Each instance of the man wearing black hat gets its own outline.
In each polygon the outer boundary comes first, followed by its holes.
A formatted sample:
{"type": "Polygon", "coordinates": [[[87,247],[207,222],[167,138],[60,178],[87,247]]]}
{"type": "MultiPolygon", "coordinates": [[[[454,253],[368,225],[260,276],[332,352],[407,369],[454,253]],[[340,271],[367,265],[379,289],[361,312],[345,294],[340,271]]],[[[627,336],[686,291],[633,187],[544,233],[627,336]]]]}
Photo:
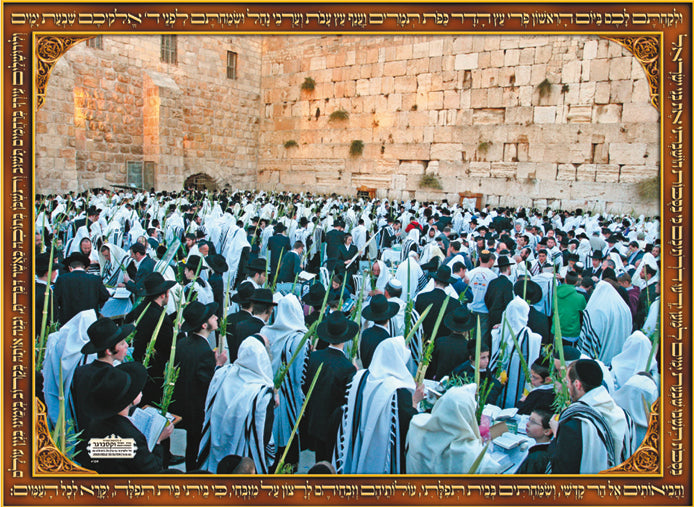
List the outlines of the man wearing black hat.
{"type": "Polygon", "coordinates": [[[446,376],[451,374],[452,370],[467,359],[467,337],[465,333],[475,326],[475,320],[467,307],[461,306],[451,313],[447,314],[442,323],[452,332],[447,336],[440,336],[435,342],[431,360],[426,375],[427,378],[439,380],[446,376]]]}
{"type": "Polygon", "coordinates": [[[523,276],[514,284],[514,294],[524,299],[528,304],[530,308],[527,325],[533,332],[539,334],[542,338],[543,345],[552,343],[553,337],[550,333],[550,328],[548,316],[538,310],[534,306],[542,300],[543,296],[542,289],[539,284],[523,276]]]}
{"type": "MultiPolygon", "coordinates": [[[[36,272],[35,285],[35,323],[34,334],[38,336],[41,331],[41,326],[45,301],[46,287],[54,282],[58,274],[58,265],[54,258],[52,266],[49,263],[50,253],[43,253],[36,256],[35,274],[36,272]],[[48,276],[49,266],[51,273],[51,282],[48,281],[48,276]]],[[[47,325],[50,325],[50,315],[53,314],[57,315],[55,301],[55,299],[52,293],[52,289],[49,289],[49,301],[53,308],[47,308],[47,325]]]]}
{"type": "Polygon", "coordinates": [[[124,276],[125,288],[136,294],[142,281],[148,274],[153,272],[155,265],[154,259],[153,261],[146,252],[145,246],[138,242],[135,242],[130,248],[130,255],[134,262],[129,265],[124,276]],[[135,275],[132,274],[132,269],[136,269],[135,275]]]}
{"type": "Polygon", "coordinates": [[[308,328],[319,318],[321,309],[326,292],[324,286],[320,283],[315,283],[310,286],[308,293],[303,296],[302,299],[303,303],[310,307],[314,310],[306,316],[304,320],[307,327],[308,328]]]}
{"type": "Polygon", "coordinates": [[[340,248],[344,243],[344,222],[340,219],[336,219],[334,223],[334,227],[325,234],[326,248],[326,266],[329,272],[333,271],[338,262],[340,248]]]}
{"type": "MultiPolygon", "coordinates": [[[[135,361],[143,362],[147,347],[162,314],[166,309],[169,298],[169,292],[176,282],[167,280],[157,271],[146,276],[142,282],[142,289],[139,295],[143,297],[143,301],[130,312],[125,318],[126,323],[134,322],[145,312],[137,326],[133,341],[133,357],[135,361]]],[[[156,339],[155,352],[149,363],[148,371],[149,377],[143,392],[143,404],[151,404],[160,401],[162,393],[161,385],[163,380],[165,365],[169,358],[173,335],[173,320],[166,314],[156,339]]]]}
{"type": "Polygon", "coordinates": [[[55,284],[54,293],[58,319],[62,326],[77,314],[88,309],[94,309],[98,315],[99,308],[111,297],[99,276],[86,273],[85,269],[90,263],[89,258],[80,252],[74,252],[62,262],[70,271],[58,277],[55,284]]]}
{"type": "Polygon", "coordinates": [[[235,362],[238,354],[238,349],[242,341],[236,339],[236,326],[243,321],[252,318],[252,304],[250,298],[255,290],[251,281],[244,281],[239,287],[238,292],[231,297],[231,301],[237,303],[240,307],[239,311],[228,315],[227,322],[227,333],[226,338],[227,342],[229,359],[230,363],[235,362]]]}
{"type": "Polygon", "coordinates": [[[602,385],[603,377],[602,369],[596,361],[588,359],[579,359],[567,368],[566,380],[572,403],[561,415],[558,423],[550,423],[556,436],[549,449],[550,461],[548,472],[555,474],[589,474],[596,473],[621,463],[631,452],[631,448],[623,444],[628,433],[627,423],[623,410],[616,405],[602,385]]]}
{"type": "Polygon", "coordinates": [[[193,291],[198,301],[204,304],[214,301],[214,296],[211,288],[201,275],[208,267],[202,257],[198,255],[190,255],[184,265],[183,271],[184,279],[184,294],[188,301],[193,297],[189,295],[189,291],[193,291]]]}
{"type": "MultiPolygon", "coordinates": [[[[139,404],[142,398],[142,390],[147,377],[147,372],[141,364],[136,362],[128,362],[113,368],[106,369],[94,385],[90,393],[90,401],[94,405],[96,416],[85,432],[79,459],[81,464],[102,474],[155,474],[164,472],[162,458],[163,449],[158,444],[150,453],[145,436],[133,424],[128,417],[130,408],[139,404]],[[133,439],[135,444],[134,457],[101,459],[89,457],[88,451],[90,442],[94,439],[104,439],[112,435],[124,439],[133,439]]],[[[157,444],[169,438],[173,431],[173,424],[168,424],[159,436],[157,444]]]]}
{"type": "Polygon", "coordinates": [[[314,390],[307,406],[305,419],[306,423],[302,429],[307,435],[301,434],[302,442],[308,440],[310,448],[316,451],[316,461],[331,460],[339,423],[342,415],[341,409],[348,386],[356,372],[356,368],[345,355],[343,351],[345,342],[353,339],[359,328],[358,324],[349,319],[341,312],[333,312],[326,317],[317,328],[317,336],[328,344],[327,348],[312,352],[309,358],[305,382],[302,387],[305,393],[319,366],[324,365],[321,371],[320,381],[315,385],[314,390]]]}
{"type": "Polygon", "coordinates": [[[176,357],[175,361],[180,367],[179,377],[176,383],[174,398],[182,419],[180,427],[186,429],[186,470],[190,471],[198,468],[197,459],[204,418],[205,401],[209,385],[216,367],[224,365],[228,355],[223,351],[212,351],[208,341],[209,335],[218,329],[217,303],[213,302],[206,305],[193,300],[183,311],[183,319],[182,332],[187,332],[187,336],[177,341],[176,357]]]}
{"type": "MultiPolygon", "coordinates": [[[[457,299],[446,294],[445,289],[449,284],[455,281],[451,276],[451,269],[447,266],[440,266],[433,277],[434,283],[434,289],[428,292],[420,293],[415,300],[415,308],[420,315],[424,312],[429,305],[433,305],[423,322],[422,325],[426,339],[431,338],[434,326],[440,310],[445,300],[448,300],[445,311],[446,316],[455,311],[460,305],[457,299]]],[[[437,333],[438,336],[445,336],[451,333],[442,320],[437,333]]]]}
{"type": "Polygon", "coordinates": [[[228,269],[228,265],[224,257],[218,254],[211,254],[206,257],[206,261],[212,272],[209,277],[208,282],[212,290],[214,301],[218,304],[216,314],[219,319],[223,318],[223,313],[225,308],[224,303],[225,296],[223,275],[228,269]]]}
{"type": "Polygon", "coordinates": [[[364,368],[368,368],[376,348],[382,341],[390,337],[390,330],[389,325],[390,319],[398,313],[400,308],[398,304],[394,302],[389,302],[383,294],[377,294],[371,300],[370,304],[362,310],[362,317],[365,319],[374,323],[372,326],[362,332],[359,354],[364,368]]]}
{"type": "Polygon", "coordinates": [[[273,226],[273,236],[269,238],[267,246],[268,250],[270,253],[270,273],[267,275],[272,279],[274,279],[274,275],[279,267],[280,256],[282,256],[289,253],[291,246],[288,238],[285,233],[286,227],[280,222],[273,226]]]}
{"type": "Polygon", "coordinates": [[[94,384],[103,374],[104,370],[114,366],[114,361],[122,362],[127,354],[128,348],[126,337],[136,328],[131,324],[126,324],[119,328],[110,318],[100,318],[88,327],[87,332],[90,341],[82,347],[81,351],[85,356],[96,353],[98,358],[91,363],[77,367],[74,372],[71,386],[71,390],[77,429],[78,431],[87,429],[95,416],[94,408],[89,398],[89,394],[94,384]]]}
{"type": "Polygon", "coordinates": [[[485,304],[489,310],[489,329],[496,325],[501,323],[503,312],[508,304],[513,298],[513,284],[510,277],[512,264],[507,256],[501,255],[498,259],[497,263],[499,271],[499,276],[489,282],[484,298],[485,304]]]}
{"type": "Polygon", "coordinates": [[[288,252],[284,252],[277,277],[278,284],[281,283],[289,284],[287,292],[291,291],[291,287],[296,276],[302,271],[302,257],[304,250],[304,244],[300,241],[296,241],[293,246],[292,250],[288,252]]]}
{"type": "Polygon", "coordinates": [[[251,283],[256,290],[263,287],[267,279],[267,275],[266,270],[267,266],[267,262],[265,258],[260,257],[251,261],[247,266],[248,276],[245,281],[251,283]]]}
{"type": "Polygon", "coordinates": [[[271,289],[255,289],[249,299],[252,304],[252,317],[239,322],[235,327],[234,333],[236,341],[240,344],[249,336],[259,333],[262,328],[268,323],[276,304],[273,300],[273,295],[271,289]]]}
{"type": "Polygon", "coordinates": [[[590,278],[596,283],[601,279],[603,270],[604,268],[602,264],[603,256],[601,250],[594,250],[591,256],[592,266],[585,268],[582,274],[582,278],[590,278]]]}

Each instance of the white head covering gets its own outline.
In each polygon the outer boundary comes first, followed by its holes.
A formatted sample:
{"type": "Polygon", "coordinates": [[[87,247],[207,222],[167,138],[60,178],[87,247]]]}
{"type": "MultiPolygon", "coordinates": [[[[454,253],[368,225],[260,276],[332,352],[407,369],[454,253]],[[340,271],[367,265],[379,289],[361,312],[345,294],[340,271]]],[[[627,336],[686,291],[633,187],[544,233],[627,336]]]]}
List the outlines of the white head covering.
{"type": "Polygon", "coordinates": [[[643,290],[647,283],[647,281],[641,278],[641,274],[647,264],[649,266],[657,272],[654,278],[659,276],[659,268],[658,264],[653,255],[649,251],[643,256],[639,265],[632,277],[632,284],[643,290]]]}
{"type": "Polygon", "coordinates": [[[652,379],[645,375],[636,374],[629,378],[623,386],[612,395],[616,404],[629,414],[634,424],[636,436],[636,445],[640,445],[644,438],[647,432],[650,414],[646,412],[643,401],[645,399],[650,411],[651,406],[659,396],[659,391],[657,385],[652,379]]]}
{"type": "Polygon", "coordinates": [[[406,301],[408,300],[408,286],[409,288],[409,298],[414,299],[417,292],[417,289],[419,278],[424,274],[421,268],[414,258],[408,255],[407,259],[398,266],[395,277],[401,282],[403,289],[402,299],[406,301]],[[409,285],[408,282],[408,263],[409,265],[409,285]]]}
{"type": "Polygon", "coordinates": [[[338,473],[350,474],[359,473],[381,474],[386,473],[399,473],[401,468],[400,457],[401,436],[398,419],[397,390],[404,388],[414,392],[416,385],[407,367],[410,353],[402,336],[385,339],[377,346],[368,370],[360,370],[355,376],[349,388],[347,405],[344,411],[335,451],[335,463],[338,473]]]}
{"type": "Polygon", "coordinates": [[[384,291],[387,284],[391,277],[390,271],[386,265],[382,260],[377,260],[373,262],[380,266],[380,271],[377,279],[376,280],[376,290],[384,291]]]}
{"type": "MultiPolygon", "coordinates": [[[[262,328],[260,333],[267,337],[270,345],[273,373],[275,376],[283,364],[288,364],[293,354],[307,331],[301,306],[295,295],[289,294],[279,299],[273,324],[262,328]]],[[[308,358],[309,343],[307,341],[297,356],[279,389],[280,403],[276,411],[273,426],[273,433],[276,444],[280,447],[285,447],[305,398],[301,385],[304,366],[308,358]]]]}
{"type": "Polygon", "coordinates": [[[216,472],[218,464],[226,455],[233,454],[251,457],[254,461],[256,469],[259,473],[266,473],[274,458],[274,445],[272,438],[268,446],[264,446],[264,428],[267,409],[273,398],[273,383],[271,363],[264,346],[254,336],[245,339],[240,345],[236,362],[219,368],[215,373],[209,387],[205,404],[206,410],[200,449],[201,469],[216,472]]]}
{"type": "MultiPolygon", "coordinates": [[[[476,384],[469,384],[464,386],[451,388],[435,404],[430,414],[416,414],[411,421],[407,439],[408,444],[407,461],[407,472],[418,474],[467,474],[476,459],[484,448],[475,415],[476,407],[475,394],[476,384]]],[[[499,473],[501,466],[486,453],[476,473],[490,474],[499,473]]]]}
{"type": "Polygon", "coordinates": [[[115,286],[118,283],[122,282],[124,277],[123,269],[121,267],[125,268],[128,263],[128,254],[121,248],[111,243],[105,243],[97,250],[100,269],[100,275],[105,285],[115,286]],[[101,251],[103,247],[108,247],[110,254],[110,266],[106,266],[108,264],[101,251]],[[108,267],[108,271],[105,270],[108,267]]]}
{"type": "Polygon", "coordinates": [[[611,364],[612,358],[622,351],[624,343],[631,333],[632,325],[632,317],[630,309],[616,290],[611,284],[605,281],[599,281],[583,312],[583,321],[577,347],[592,358],[597,359],[606,364],[611,364]]]}
{"type": "MultiPolygon", "coordinates": [[[[651,342],[642,332],[637,330],[632,333],[627,339],[621,352],[612,358],[611,368],[618,388],[625,385],[629,378],[639,372],[645,370],[652,346],[651,342]]],[[[652,369],[651,373],[657,376],[657,368],[656,361],[652,360],[652,369]]]]}

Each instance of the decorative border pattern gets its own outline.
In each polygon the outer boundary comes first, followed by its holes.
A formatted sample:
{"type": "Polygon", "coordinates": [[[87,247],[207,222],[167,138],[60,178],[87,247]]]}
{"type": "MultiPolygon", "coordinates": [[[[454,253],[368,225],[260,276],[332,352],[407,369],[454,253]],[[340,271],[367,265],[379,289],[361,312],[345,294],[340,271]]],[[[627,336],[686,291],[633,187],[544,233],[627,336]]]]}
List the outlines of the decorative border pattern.
{"type": "Polygon", "coordinates": [[[95,36],[42,36],[37,38],[36,43],[37,71],[36,69],[36,106],[37,110],[42,106],[45,100],[46,91],[48,80],[53,69],[58,60],[72,47],[76,44],[85,40],[93,38],[95,36]]]}
{"type": "Polygon", "coordinates": [[[47,423],[46,406],[36,397],[36,416],[34,433],[36,441],[35,473],[40,474],[73,473],[76,475],[91,474],[96,474],[96,472],[78,466],[61,453],[55,445],[52,438],[47,423]]]}
{"type": "Polygon", "coordinates": [[[660,110],[660,64],[659,60],[661,39],[659,37],[648,35],[649,36],[642,35],[638,36],[604,36],[605,39],[618,43],[630,51],[641,64],[645,72],[649,83],[651,102],[656,109],[660,110]]]}
{"type": "Polygon", "coordinates": [[[658,398],[651,407],[651,411],[648,430],[643,442],[637,450],[626,462],[611,469],[605,471],[602,473],[658,473],[661,460],[660,455],[660,398],[658,398]]]}

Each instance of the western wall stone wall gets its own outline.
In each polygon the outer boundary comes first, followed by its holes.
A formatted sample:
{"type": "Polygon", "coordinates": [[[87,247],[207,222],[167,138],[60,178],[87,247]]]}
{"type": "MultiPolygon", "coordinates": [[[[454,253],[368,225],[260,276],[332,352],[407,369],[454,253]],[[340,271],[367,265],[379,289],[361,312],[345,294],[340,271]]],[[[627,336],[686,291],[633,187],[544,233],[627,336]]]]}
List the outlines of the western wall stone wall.
{"type": "Polygon", "coordinates": [[[160,57],[160,36],[103,36],[103,50],[88,48],[85,42],[79,43],[59,59],[49,78],[45,102],[36,115],[36,193],[62,192],[126,183],[126,165],[128,161],[153,162],[155,166],[154,184],[157,189],[180,190],[186,177],[199,173],[209,174],[220,184],[226,183],[245,188],[254,187],[258,152],[258,128],[260,105],[261,40],[257,36],[177,36],[178,64],[162,63],[160,57]],[[236,81],[226,77],[227,50],[238,52],[239,69],[236,81]]]}
{"type": "Polygon", "coordinates": [[[519,35],[447,36],[294,36],[290,45],[280,36],[263,38],[262,114],[258,186],[270,190],[306,190],[352,194],[360,187],[375,189],[379,197],[459,200],[459,193],[483,194],[483,201],[491,205],[526,205],[658,213],[657,200],[644,201],[637,193],[637,182],[658,176],[660,135],[658,110],[650,103],[649,86],[640,62],[619,44],[592,36],[519,35]],[[441,184],[441,190],[421,186],[422,175],[433,175],[441,184]],[[354,140],[363,141],[363,152],[355,157],[349,154],[354,140]],[[316,81],[313,91],[300,89],[307,76],[316,81]],[[330,118],[335,111],[347,111],[349,118],[341,120],[330,118]]]}

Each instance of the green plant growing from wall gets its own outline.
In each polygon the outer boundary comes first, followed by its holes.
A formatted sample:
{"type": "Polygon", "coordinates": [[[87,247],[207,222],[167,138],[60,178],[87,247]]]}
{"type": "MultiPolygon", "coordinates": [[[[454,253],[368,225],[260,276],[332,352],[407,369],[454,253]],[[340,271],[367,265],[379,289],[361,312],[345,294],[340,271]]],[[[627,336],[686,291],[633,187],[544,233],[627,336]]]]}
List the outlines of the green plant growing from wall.
{"type": "Polygon", "coordinates": [[[636,185],[636,189],[639,197],[645,200],[657,200],[660,195],[660,182],[658,176],[654,176],[654,177],[639,181],[636,185]]]}
{"type": "Polygon", "coordinates": [[[543,98],[551,93],[551,87],[552,85],[550,81],[546,78],[543,81],[537,85],[537,87],[540,98],[543,98]]]}
{"type": "Polygon", "coordinates": [[[349,117],[349,113],[342,109],[338,109],[340,110],[333,111],[330,115],[329,117],[330,121],[344,121],[348,119],[349,117]]]}
{"type": "Polygon", "coordinates": [[[563,84],[561,89],[561,93],[564,94],[569,92],[569,85],[565,83],[566,84],[563,84]]]}
{"type": "Polygon", "coordinates": [[[441,182],[437,176],[433,174],[424,174],[421,178],[419,183],[420,187],[425,188],[431,188],[440,190],[443,188],[441,182]]]}
{"type": "Polygon", "coordinates": [[[289,140],[284,143],[284,148],[287,149],[295,147],[298,147],[298,145],[297,141],[293,140],[289,140]]]}
{"type": "Polygon", "coordinates": [[[364,146],[364,144],[362,140],[353,140],[351,143],[349,151],[351,156],[354,157],[360,156],[363,152],[364,146]]]}
{"type": "Polygon", "coordinates": [[[483,153],[481,154],[486,154],[493,143],[491,142],[493,141],[480,141],[478,145],[478,152],[483,153]]]}
{"type": "Polygon", "coordinates": [[[310,77],[306,77],[301,85],[301,90],[308,91],[313,91],[315,88],[315,84],[316,84],[314,79],[310,77]]]}

